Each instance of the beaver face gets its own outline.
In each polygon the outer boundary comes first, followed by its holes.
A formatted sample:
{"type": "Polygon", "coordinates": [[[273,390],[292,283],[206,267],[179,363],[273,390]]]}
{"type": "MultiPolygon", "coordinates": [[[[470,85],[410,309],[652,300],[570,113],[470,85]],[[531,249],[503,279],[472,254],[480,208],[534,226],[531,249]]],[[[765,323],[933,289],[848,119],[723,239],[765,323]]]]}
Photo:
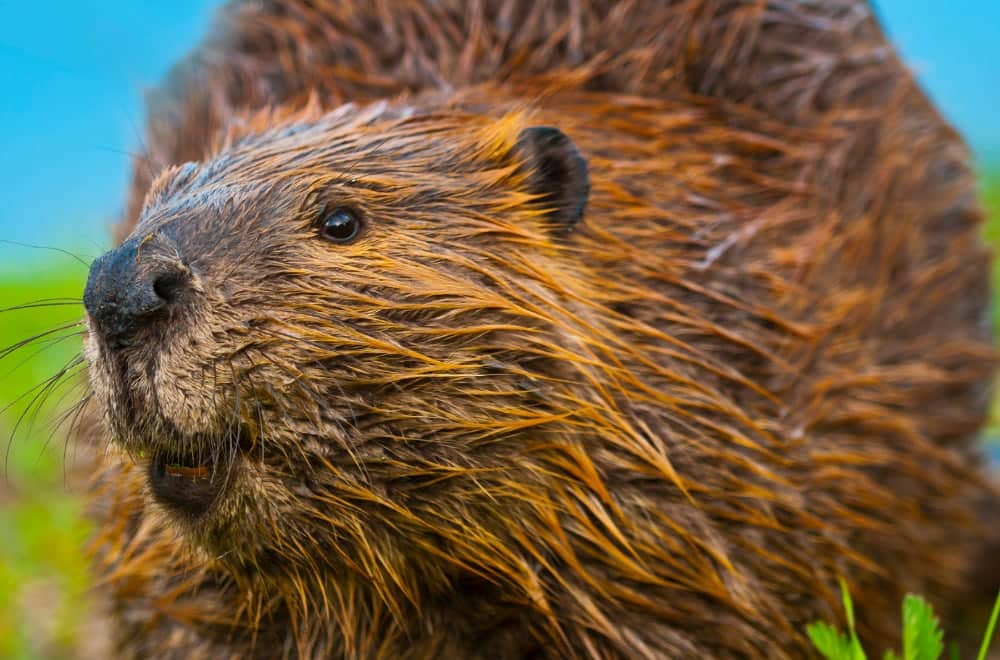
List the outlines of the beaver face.
{"type": "Polygon", "coordinates": [[[404,117],[378,109],[350,116],[349,110],[231,139],[210,161],[173,168],[161,176],[147,197],[141,222],[124,244],[94,261],[85,295],[90,330],[86,348],[93,386],[117,445],[148,465],[149,492],[196,541],[245,559],[257,550],[282,546],[285,558],[313,543],[359,567],[349,548],[369,547],[402,528],[412,539],[439,526],[437,517],[448,515],[446,490],[459,502],[497,470],[514,470],[519,448],[505,440],[546,424],[545,360],[559,349],[547,328],[563,323],[547,311],[577,275],[564,257],[566,233],[581,217],[588,195],[587,166],[569,139],[555,128],[528,127],[521,114],[495,119],[460,113],[404,117]]]}

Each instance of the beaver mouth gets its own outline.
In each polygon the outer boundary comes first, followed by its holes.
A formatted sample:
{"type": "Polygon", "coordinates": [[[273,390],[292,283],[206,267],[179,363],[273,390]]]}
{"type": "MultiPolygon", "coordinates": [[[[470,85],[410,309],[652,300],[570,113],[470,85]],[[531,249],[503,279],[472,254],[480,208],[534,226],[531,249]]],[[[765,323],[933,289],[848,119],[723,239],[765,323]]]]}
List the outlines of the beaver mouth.
{"type": "Polygon", "coordinates": [[[237,472],[239,452],[231,452],[209,458],[203,454],[187,453],[176,451],[160,451],[153,455],[149,463],[148,476],[151,491],[156,500],[168,509],[190,518],[198,518],[207,514],[234,480],[237,472]]]}

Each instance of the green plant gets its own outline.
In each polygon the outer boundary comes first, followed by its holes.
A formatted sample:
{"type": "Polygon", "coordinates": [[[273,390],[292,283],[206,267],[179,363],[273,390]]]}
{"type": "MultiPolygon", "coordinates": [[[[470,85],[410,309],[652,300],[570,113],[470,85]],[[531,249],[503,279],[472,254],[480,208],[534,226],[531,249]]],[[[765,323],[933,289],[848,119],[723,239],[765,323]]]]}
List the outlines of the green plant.
{"type": "MultiPolygon", "coordinates": [[[[931,606],[921,597],[910,594],[904,598],[902,609],[903,625],[903,646],[902,655],[889,650],[883,655],[884,660],[938,660],[944,651],[943,632],[931,606]]],[[[823,657],[829,660],[866,660],[867,656],[856,633],[853,605],[846,583],[841,581],[842,598],[849,631],[842,633],[830,623],[815,622],[807,626],[807,633],[813,644],[823,657]]],[[[985,660],[992,638],[1000,607],[1000,594],[998,594],[977,658],[985,660]]],[[[958,657],[957,648],[953,646],[950,653],[953,659],[958,657]]]]}

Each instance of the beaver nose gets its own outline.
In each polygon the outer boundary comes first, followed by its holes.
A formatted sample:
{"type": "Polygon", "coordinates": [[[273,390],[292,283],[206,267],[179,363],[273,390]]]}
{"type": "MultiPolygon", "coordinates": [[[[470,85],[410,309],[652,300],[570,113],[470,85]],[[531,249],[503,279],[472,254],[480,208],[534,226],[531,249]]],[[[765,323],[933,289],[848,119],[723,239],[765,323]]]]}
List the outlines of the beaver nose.
{"type": "Polygon", "coordinates": [[[98,331],[113,345],[122,345],[131,334],[155,317],[155,313],[177,303],[189,282],[189,270],[177,257],[177,251],[170,239],[158,234],[152,237],[136,237],[96,259],[91,266],[84,294],[84,305],[98,331]]]}

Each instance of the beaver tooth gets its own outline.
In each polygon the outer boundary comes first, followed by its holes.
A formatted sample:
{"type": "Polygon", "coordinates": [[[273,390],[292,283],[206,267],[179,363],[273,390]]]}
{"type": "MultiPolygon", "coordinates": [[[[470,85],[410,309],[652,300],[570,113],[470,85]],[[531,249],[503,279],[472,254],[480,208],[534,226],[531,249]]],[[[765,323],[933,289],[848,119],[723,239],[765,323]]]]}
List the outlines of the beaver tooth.
{"type": "Polygon", "coordinates": [[[169,463],[164,466],[166,474],[177,477],[200,478],[206,478],[210,475],[208,466],[198,466],[192,467],[174,463],[169,463]]]}

